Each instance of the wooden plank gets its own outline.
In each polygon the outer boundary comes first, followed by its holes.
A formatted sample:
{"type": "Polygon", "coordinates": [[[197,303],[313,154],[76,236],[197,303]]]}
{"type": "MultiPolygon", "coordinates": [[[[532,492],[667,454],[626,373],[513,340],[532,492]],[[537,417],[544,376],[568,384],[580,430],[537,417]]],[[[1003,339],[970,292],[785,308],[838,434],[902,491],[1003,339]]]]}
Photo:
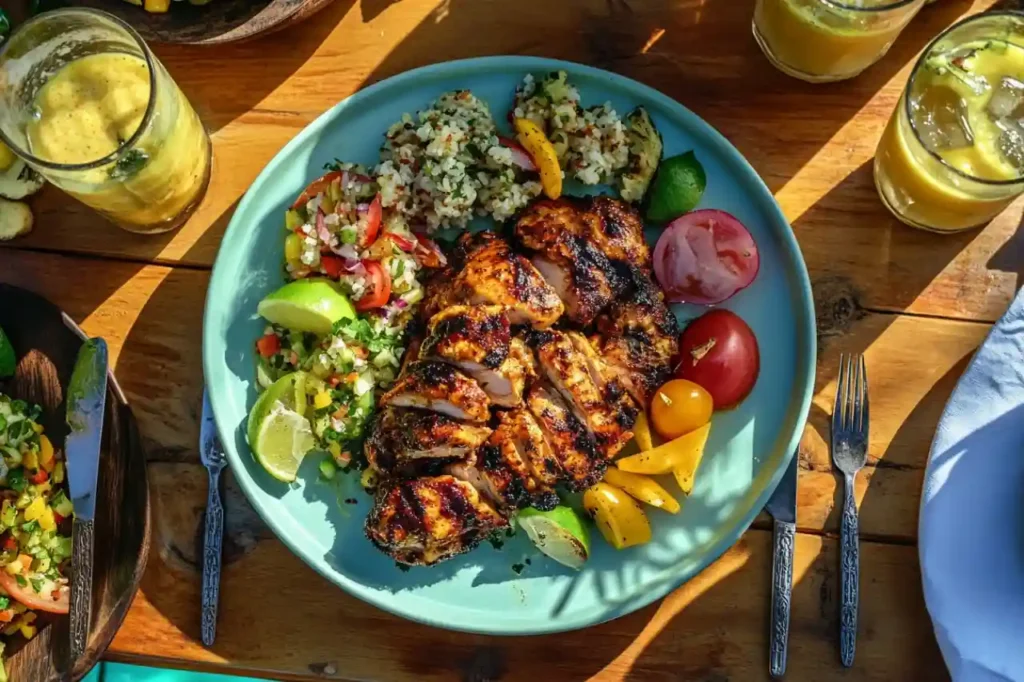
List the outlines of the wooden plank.
{"type": "MultiPolygon", "coordinates": [[[[622,680],[766,680],[768,599],[770,582],[770,533],[752,530],[724,557],[660,603],[615,621],[574,633],[528,638],[498,638],[452,633],[404,621],[357,600],[329,584],[274,539],[253,535],[244,553],[231,553],[223,575],[218,641],[210,651],[198,643],[200,579],[192,543],[196,525],[176,542],[156,528],[151,564],[125,624],[108,653],[108,658],[287,679],[326,679],[394,681],[577,679],[622,680]]],[[[924,609],[914,548],[863,542],[861,550],[862,584],[857,665],[843,675],[852,680],[945,679],[924,609]]],[[[797,535],[792,630],[787,679],[815,681],[837,677],[838,556],[836,539],[797,535]]],[[[195,465],[150,465],[157,507],[169,500],[177,508],[200,507],[206,478],[195,465]]],[[[228,541],[243,535],[245,523],[228,516],[228,541]]],[[[180,516],[198,525],[197,512],[180,516]]]]}
{"type": "MultiPolygon", "coordinates": [[[[916,510],[924,466],[938,416],[967,360],[987,332],[983,324],[865,312],[861,317],[837,319],[823,334],[813,407],[801,447],[799,526],[804,531],[835,532],[839,527],[836,479],[832,473],[827,446],[838,353],[866,351],[873,400],[870,457],[879,466],[869,466],[857,481],[862,510],[861,531],[869,536],[908,542],[916,538],[916,510]]],[[[205,271],[0,249],[0,279],[37,291],[61,306],[90,333],[108,338],[119,378],[139,420],[145,445],[153,461],[195,462],[201,399],[201,320],[208,277],[205,271]]]]}
{"type": "Polygon", "coordinates": [[[215,145],[215,172],[206,201],[187,227],[172,235],[145,238],[120,232],[89,211],[50,190],[32,203],[39,216],[37,231],[13,247],[112,255],[139,260],[210,266],[234,206],[264,164],[313,117],[362,86],[419,65],[484,54],[543,54],[606,67],[654,86],[681,101],[722,131],[762,174],[792,222],[816,286],[835,277],[846,283],[855,304],[863,308],[992,321],[1006,308],[1024,261],[1012,239],[1024,206],[1018,203],[983,231],[944,238],[907,229],[889,216],[878,200],[871,179],[871,161],[879,135],[894,106],[913,57],[929,38],[964,12],[987,8],[993,0],[937,3],[917,17],[884,60],[858,79],[837,85],[812,87],[780,75],[767,63],[749,36],[750,7],[743,3],[708,3],[698,0],[637,4],[522,0],[511,13],[497,1],[403,0],[401,7],[377,4],[373,10],[342,0],[310,22],[254,42],[200,50],[162,45],[160,54],[210,127],[215,145]],[[478,30],[501,15],[501,31],[478,30]],[[666,32],[652,46],[646,43],[662,28],[666,32]]]}

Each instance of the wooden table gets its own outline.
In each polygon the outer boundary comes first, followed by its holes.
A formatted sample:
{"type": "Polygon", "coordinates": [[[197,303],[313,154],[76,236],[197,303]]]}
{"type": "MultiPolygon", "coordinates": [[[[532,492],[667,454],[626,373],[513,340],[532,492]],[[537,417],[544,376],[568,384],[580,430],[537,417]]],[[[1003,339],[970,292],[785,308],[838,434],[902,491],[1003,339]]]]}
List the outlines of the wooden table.
{"type": "Polygon", "coordinates": [[[946,676],[922,600],[916,547],[918,502],[929,445],[942,408],[971,355],[1018,288],[1024,244],[1014,236],[1022,213],[1020,202],[983,230],[945,238],[909,229],[892,220],[875,195],[871,165],[875,146],[918,52],[930,38],[963,14],[991,7],[992,0],[942,0],[922,11],[881,63],[850,83],[810,86],[779,74],[763,58],[749,33],[753,0],[341,0],[303,25],[251,43],[207,49],[158,47],[159,55],[208,125],[215,145],[214,174],[208,195],[194,219],[176,234],[147,239],[122,233],[51,188],[33,202],[38,224],[33,234],[0,250],[0,279],[38,291],[66,309],[89,333],[106,337],[145,438],[155,507],[155,547],[139,594],[108,655],[111,659],[289,679],[381,680],[385,681],[623,679],[742,681],[766,679],[771,524],[763,514],[733,550],[663,601],[616,621],[575,633],[535,638],[499,638],[456,634],[405,622],[350,597],[315,574],[273,537],[230,481],[219,638],[211,651],[199,645],[197,533],[207,484],[196,454],[201,397],[201,314],[211,265],[234,206],[260,170],[285,143],[324,110],[361,87],[416,66],[450,59],[493,54],[533,54],[575,60],[619,72],[656,87],[697,112],[733,142],[765,179],[793,225],[812,277],[818,317],[819,365],[811,415],[800,449],[798,534],[788,679],[793,680],[939,680],[946,676]],[[873,391],[870,463],[858,480],[862,545],[860,627],[856,667],[842,672],[837,657],[838,605],[837,539],[840,493],[826,447],[839,353],[865,352],[873,391]]]}

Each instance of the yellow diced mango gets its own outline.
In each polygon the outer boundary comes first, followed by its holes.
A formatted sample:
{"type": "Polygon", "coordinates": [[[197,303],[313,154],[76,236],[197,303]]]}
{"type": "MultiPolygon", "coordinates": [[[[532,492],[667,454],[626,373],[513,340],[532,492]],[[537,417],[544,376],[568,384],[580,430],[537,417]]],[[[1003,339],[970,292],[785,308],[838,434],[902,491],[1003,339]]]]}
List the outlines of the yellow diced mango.
{"type": "Polygon", "coordinates": [[[24,511],[24,517],[27,522],[38,520],[47,509],[45,501],[42,497],[36,497],[28,506],[24,511]]]}
{"type": "Polygon", "coordinates": [[[144,0],[144,9],[149,12],[154,13],[165,13],[169,10],[170,0],[144,0]]]}
{"type": "Polygon", "coordinates": [[[322,409],[328,407],[332,404],[332,399],[330,393],[326,391],[318,392],[314,398],[313,404],[316,409],[322,409]]]}
{"type": "Polygon", "coordinates": [[[36,626],[30,625],[22,625],[19,629],[21,634],[26,639],[30,639],[34,637],[37,631],[36,626]]]}
{"type": "Polygon", "coordinates": [[[293,264],[299,264],[302,251],[302,239],[298,234],[292,233],[286,236],[284,246],[285,258],[288,263],[293,264]]]}
{"type": "Polygon", "coordinates": [[[22,461],[25,467],[33,471],[39,469],[39,456],[34,450],[30,450],[25,453],[22,461]]]}
{"type": "Polygon", "coordinates": [[[52,471],[52,466],[55,456],[54,448],[50,440],[43,434],[40,438],[39,463],[45,468],[50,464],[48,471],[52,471]]]}
{"type": "Polygon", "coordinates": [[[56,522],[53,510],[48,507],[39,518],[40,527],[45,531],[52,531],[56,529],[56,522]]]}

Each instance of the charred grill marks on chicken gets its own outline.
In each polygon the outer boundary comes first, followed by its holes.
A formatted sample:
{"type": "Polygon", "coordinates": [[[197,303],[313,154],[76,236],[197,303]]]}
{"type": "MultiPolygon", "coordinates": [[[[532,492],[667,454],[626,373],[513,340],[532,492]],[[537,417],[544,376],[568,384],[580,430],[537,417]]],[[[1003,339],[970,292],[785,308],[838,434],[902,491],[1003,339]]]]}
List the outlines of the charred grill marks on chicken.
{"type": "Polygon", "coordinates": [[[558,504],[557,484],[578,492],[601,480],[610,460],[630,440],[637,415],[669,373],[677,351],[676,322],[651,278],[650,256],[639,215],[628,204],[606,197],[536,201],[521,215],[514,229],[516,243],[530,258],[516,252],[504,238],[492,232],[461,235],[445,268],[430,279],[421,311],[426,332],[411,344],[398,380],[384,396],[366,445],[367,460],[384,478],[366,522],[366,535],[383,551],[402,563],[430,565],[472,548],[493,530],[506,526],[515,510],[530,506],[547,510],[558,504]]]}

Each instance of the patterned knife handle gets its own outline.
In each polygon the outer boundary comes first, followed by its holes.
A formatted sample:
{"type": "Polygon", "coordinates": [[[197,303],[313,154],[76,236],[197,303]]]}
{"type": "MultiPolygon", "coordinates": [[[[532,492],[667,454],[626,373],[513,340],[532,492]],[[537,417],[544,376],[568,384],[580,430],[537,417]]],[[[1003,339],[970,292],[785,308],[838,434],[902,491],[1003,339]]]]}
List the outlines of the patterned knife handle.
{"type": "Polygon", "coordinates": [[[773,538],[774,536],[773,561],[769,672],[773,678],[781,678],[785,671],[786,665],[791,607],[792,581],[795,538],[795,524],[775,520],[773,538]]]}
{"type": "Polygon", "coordinates": [[[210,472],[208,499],[205,520],[203,559],[202,602],[201,633],[203,644],[207,646],[213,646],[216,634],[222,554],[224,514],[219,487],[220,474],[218,470],[210,472]]]}
{"type": "Polygon", "coordinates": [[[88,645],[92,610],[91,605],[93,578],[94,536],[94,521],[75,519],[73,523],[72,538],[72,564],[74,568],[71,578],[70,609],[70,638],[72,667],[82,657],[88,645]]]}
{"type": "Polygon", "coordinates": [[[859,527],[853,476],[848,474],[845,479],[844,507],[841,526],[841,591],[840,646],[841,662],[844,667],[852,667],[854,659],[856,646],[859,593],[859,527]]]}

